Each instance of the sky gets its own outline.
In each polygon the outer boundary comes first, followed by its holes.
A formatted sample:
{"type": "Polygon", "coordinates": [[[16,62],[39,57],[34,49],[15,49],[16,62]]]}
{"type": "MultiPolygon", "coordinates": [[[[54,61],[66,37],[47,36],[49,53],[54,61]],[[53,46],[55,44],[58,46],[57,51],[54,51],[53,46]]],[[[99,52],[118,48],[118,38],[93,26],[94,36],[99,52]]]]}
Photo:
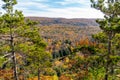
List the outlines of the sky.
{"type": "MultiPolygon", "coordinates": [[[[90,7],[91,3],[90,4],[90,0],[17,0],[18,2],[19,3],[15,6],[15,10],[16,9],[23,11],[23,14],[26,16],[46,17],[59,18],[57,17],[62,18],[103,18],[103,16],[102,12],[99,11],[95,9],[90,7]]],[[[2,0],[0,0],[0,6],[2,6],[3,2],[2,4],[2,0]]],[[[5,12],[1,9],[0,7],[0,12],[5,12]]]]}

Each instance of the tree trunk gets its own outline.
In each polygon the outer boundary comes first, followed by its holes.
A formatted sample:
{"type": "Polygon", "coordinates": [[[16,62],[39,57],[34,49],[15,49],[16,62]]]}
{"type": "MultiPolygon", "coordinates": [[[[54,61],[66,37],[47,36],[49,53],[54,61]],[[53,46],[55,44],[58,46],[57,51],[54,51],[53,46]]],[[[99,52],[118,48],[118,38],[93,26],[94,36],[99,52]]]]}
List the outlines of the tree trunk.
{"type": "Polygon", "coordinates": [[[108,38],[109,36],[108,41],[108,51],[107,56],[107,60],[105,68],[106,71],[104,80],[108,80],[109,74],[108,76],[109,72],[109,68],[110,60],[111,48],[111,46],[112,42],[111,44],[112,37],[110,33],[109,35],[108,38]]]}
{"type": "Polygon", "coordinates": [[[38,68],[38,80],[40,80],[40,68],[38,68]]]}
{"type": "Polygon", "coordinates": [[[17,72],[17,68],[16,63],[15,53],[13,51],[13,56],[14,54],[13,59],[13,65],[14,75],[14,79],[17,80],[18,80],[17,72]]]}
{"type": "Polygon", "coordinates": [[[11,25],[10,27],[10,43],[12,56],[13,62],[13,66],[14,76],[14,80],[18,80],[17,72],[16,59],[14,48],[13,36],[12,31],[11,25]]]}

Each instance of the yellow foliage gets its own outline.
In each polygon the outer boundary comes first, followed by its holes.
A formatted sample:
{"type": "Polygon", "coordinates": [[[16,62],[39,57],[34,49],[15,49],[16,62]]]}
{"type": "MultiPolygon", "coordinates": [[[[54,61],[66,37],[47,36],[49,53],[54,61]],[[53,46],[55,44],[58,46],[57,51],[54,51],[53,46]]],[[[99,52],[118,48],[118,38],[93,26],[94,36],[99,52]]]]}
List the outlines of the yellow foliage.
{"type": "Polygon", "coordinates": [[[73,51],[74,49],[71,45],[70,48],[73,53],[73,51]]]}
{"type": "Polygon", "coordinates": [[[69,62],[69,58],[67,57],[63,60],[67,63],[69,62]]]}
{"type": "MultiPolygon", "coordinates": [[[[40,80],[58,80],[58,79],[57,75],[51,76],[44,76],[42,75],[40,80]]],[[[38,80],[38,78],[36,76],[35,78],[27,79],[30,80],[38,80]]]]}
{"type": "Polygon", "coordinates": [[[53,78],[53,80],[58,80],[58,79],[57,75],[54,75],[53,78]]]}
{"type": "Polygon", "coordinates": [[[59,61],[55,61],[55,65],[58,66],[63,65],[63,63],[59,61]]]}

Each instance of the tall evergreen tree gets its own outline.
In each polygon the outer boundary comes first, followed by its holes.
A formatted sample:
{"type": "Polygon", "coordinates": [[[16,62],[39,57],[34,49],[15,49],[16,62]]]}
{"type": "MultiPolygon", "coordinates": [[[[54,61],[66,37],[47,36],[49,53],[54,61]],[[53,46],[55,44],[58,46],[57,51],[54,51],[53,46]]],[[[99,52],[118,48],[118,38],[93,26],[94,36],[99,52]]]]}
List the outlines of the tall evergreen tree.
{"type": "Polygon", "coordinates": [[[38,75],[40,70],[39,71],[40,65],[41,65],[46,62],[47,63],[49,61],[50,55],[49,53],[45,52],[46,44],[41,37],[39,31],[39,27],[35,26],[37,23],[33,21],[27,20],[24,17],[21,11],[15,10],[13,8],[14,5],[18,3],[17,2],[16,0],[2,0],[4,3],[2,8],[7,11],[6,12],[6,13],[1,16],[0,19],[1,26],[0,27],[0,34],[1,32],[0,39],[0,44],[1,42],[0,49],[1,52],[0,55],[4,56],[1,58],[7,58],[5,59],[1,59],[6,61],[3,62],[2,68],[5,68],[8,63],[11,65],[14,71],[14,80],[18,80],[18,74],[21,67],[21,65],[24,69],[25,71],[25,67],[23,66],[30,66],[34,65],[34,69],[38,68],[38,75]]]}
{"type": "Polygon", "coordinates": [[[107,42],[108,42],[107,52],[106,56],[107,54],[106,59],[107,60],[106,63],[105,69],[106,71],[105,78],[103,79],[108,80],[108,76],[109,78],[108,73],[109,75],[110,61],[111,61],[110,58],[111,55],[114,55],[112,51],[112,40],[118,32],[119,34],[120,32],[120,0],[91,0],[92,4],[92,8],[93,6],[94,8],[100,10],[103,14],[104,12],[104,19],[101,19],[97,20],[97,22],[100,26],[100,27],[107,36],[108,38],[107,42]]]}
{"type": "MultiPolygon", "coordinates": [[[[13,17],[14,17],[18,18],[13,14],[13,5],[17,4],[17,1],[15,0],[4,0],[2,1],[6,3],[3,5],[3,9],[5,9],[7,13],[4,17],[6,17],[5,21],[6,25],[6,27],[10,28],[9,29],[9,33],[10,43],[10,50],[12,57],[13,63],[14,75],[14,79],[17,80],[18,80],[17,71],[16,60],[14,47],[14,43],[13,39],[14,40],[13,33],[12,29],[13,30],[12,28],[16,26],[16,25],[13,24],[16,23],[18,20],[14,18],[15,19],[13,22],[13,17]]],[[[16,10],[16,12],[17,12],[17,11],[16,10]]]]}

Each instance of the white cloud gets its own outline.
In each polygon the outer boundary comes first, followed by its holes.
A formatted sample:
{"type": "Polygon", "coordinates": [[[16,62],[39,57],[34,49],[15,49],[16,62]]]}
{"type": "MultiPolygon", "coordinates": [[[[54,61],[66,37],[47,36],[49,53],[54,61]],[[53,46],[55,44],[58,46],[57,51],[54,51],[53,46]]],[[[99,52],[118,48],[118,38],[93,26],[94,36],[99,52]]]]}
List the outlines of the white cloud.
{"type": "Polygon", "coordinates": [[[4,1],[0,0],[0,16],[2,12],[2,14],[6,11],[2,9],[3,2],[4,1]]]}
{"type": "Polygon", "coordinates": [[[30,3],[30,1],[26,3],[24,2],[19,2],[16,6],[19,10],[19,7],[28,7],[29,9],[30,6],[34,8],[36,7],[43,8],[47,8],[49,6],[46,4],[36,2],[32,2],[32,0],[30,3]]]}
{"type": "MultiPolygon", "coordinates": [[[[70,18],[103,18],[103,14],[99,11],[89,7],[83,7],[85,8],[81,7],[83,8],[79,7],[75,7],[71,6],[72,7],[57,8],[51,8],[49,5],[51,4],[43,4],[42,1],[48,1],[46,0],[35,0],[33,1],[25,0],[25,2],[21,0],[17,0],[19,1],[17,5],[16,4],[15,9],[22,10],[25,16],[33,16],[48,17],[55,17],[70,18]],[[37,8],[40,10],[33,10],[37,8]],[[41,1],[41,3],[39,2],[34,2],[37,1],[41,1]],[[47,11],[42,11],[42,10],[46,10],[47,11]]],[[[73,0],[75,1],[71,0],[65,0],[64,3],[78,3],[87,5],[89,2],[89,0],[73,0]]],[[[4,12],[3,11],[1,8],[0,11],[4,12]]],[[[0,2],[1,4],[1,0],[0,2]]]]}
{"type": "Polygon", "coordinates": [[[48,17],[55,17],[70,18],[103,18],[103,14],[99,11],[91,8],[84,8],[70,7],[72,8],[67,8],[61,9],[51,8],[47,9],[48,11],[48,12],[34,11],[32,11],[28,10],[24,12],[25,16],[33,16],[48,17]],[[33,14],[34,13],[36,14],[33,14]]]}
{"type": "Polygon", "coordinates": [[[56,3],[61,3],[59,4],[64,5],[74,3],[78,3],[86,5],[89,5],[90,1],[88,0],[65,0],[62,2],[60,1],[56,3]]]}

